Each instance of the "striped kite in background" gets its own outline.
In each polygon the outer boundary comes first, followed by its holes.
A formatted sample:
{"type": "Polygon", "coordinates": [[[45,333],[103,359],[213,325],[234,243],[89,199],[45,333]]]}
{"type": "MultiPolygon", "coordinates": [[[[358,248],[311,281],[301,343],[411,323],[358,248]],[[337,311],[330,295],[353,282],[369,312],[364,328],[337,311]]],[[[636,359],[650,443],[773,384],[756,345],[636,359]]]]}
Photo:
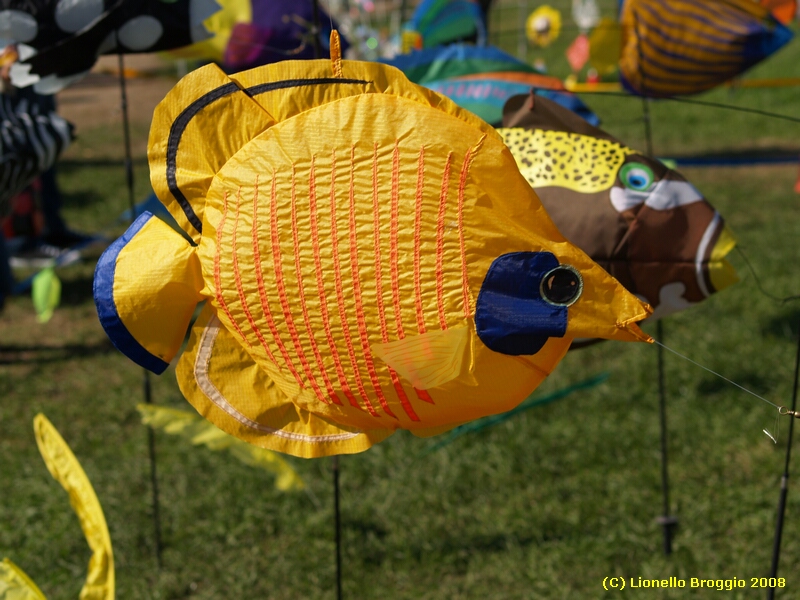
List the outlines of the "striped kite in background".
{"type": "Polygon", "coordinates": [[[622,50],[619,63],[621,83],[631,92],[640,95],[660,97],[698,93],[712,88],[740,74],[778,50],[792,38],[792,32],[773,17],[768,8],[747,0],[624,0],[620,16],[622,31],[622,50]]]}

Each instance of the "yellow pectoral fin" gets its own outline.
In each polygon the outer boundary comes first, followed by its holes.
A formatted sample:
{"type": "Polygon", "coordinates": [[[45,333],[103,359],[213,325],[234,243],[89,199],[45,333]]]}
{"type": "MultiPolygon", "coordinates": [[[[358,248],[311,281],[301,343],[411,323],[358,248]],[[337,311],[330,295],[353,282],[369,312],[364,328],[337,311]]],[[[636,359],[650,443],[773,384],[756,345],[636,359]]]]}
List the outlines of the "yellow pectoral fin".
{"type": "Polygon", "coordinates": [[[736,240],[729,228],[725,226],[712,250],[708,265],[709,275],[713,286],[716,291],[720,291],[725,288],[737,282],[739,279],[735,269],[725,257],[732,251],[736,244],[736,240]]]}
{"type": "Polygon", "coordinates": [[[0,598],[11,600],[47,600],[44,595],[30,578],[20,568],[6,557],[0,564],[0,598]]]}
{"type": "Polygon", "coordinates": [[[100,321],[109,337],[116,347],[135,362],[156,373],[162,373],[179,350],[196,306],[202,299],[200,292],[203,286],[201,270],[195,250],[182,236],[152,214],[145,212],[131,226],[125,234],[111,245],[99,259],[95,273],[94,295],[100,321]]]}
{"type": "Polygon", "coordinates": [[[113,600],[115,596],[115,580],[113,556],[110,537],[102,509],[93,488],[81,466],[69,447],[55,428],[44,415],[38,414],[34,419],[34,429],[37,443],[43,459],[52,476],[57,480],[68,493],[72,507],[78,517],[88,544],[92,551],[86,581],[79,596],[81,600],[113,600]]]}
{"type": "Polygon", "coordinates": [[[459,377],[469,369],[466,350],[470,332],[465,324],[445,330],[437,330],[385,343],[372,344],[373,353],[413,385],[416,389],[425,390],[440,386],[459,377]]]}

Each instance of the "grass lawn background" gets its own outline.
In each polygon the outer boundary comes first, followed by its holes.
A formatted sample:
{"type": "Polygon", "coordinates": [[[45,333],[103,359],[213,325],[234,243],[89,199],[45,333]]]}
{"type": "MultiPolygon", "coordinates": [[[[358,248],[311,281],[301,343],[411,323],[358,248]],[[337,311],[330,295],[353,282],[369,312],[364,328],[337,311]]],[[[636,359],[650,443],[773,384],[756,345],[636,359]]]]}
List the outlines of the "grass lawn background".
{"type": "MultiPolygon", "coordinates": [[[[780,419],[779,445],[772,444],[761,429],[775,430],[775,409],[668,353],[666,359],[672,513],[680,519],[670,558],[662,554],[659,430],[655,346],[607,342],[569,355],[536,394],[542,395],[607,370],[611,377],[598,387],[533,410],[420,458],[433,442],[400,432],[368,452],[340,459],[344,597],[362,599],[395,598],[664,598],[709,597],[690,590],[603,592],[603,577],[743,578],[768,574],[788,419],[780,419]]],[[[67,440],[92,481],[106,515],[114,547],[118,598],[309,599],[336,597],[331,460],[288,459],[304,478],[312,493],[278,493],[269,474],[163,433],[156,433],[164,549],[162,570],[155,567],[146,433],[134,406],[142,400],[142,371],[110,346],[97,320],[91,293],[93,263],[89,262],[59,271],[64,287],[62,304],[48,325],[37,324],[29,297],[12,298],[0,318],[0,553],[20,565],[52,600],[76,598],[85,578],[89,551],[65,493],[50,477],[38,453],[32,432],[32,416],[43,411],[67,440]]],[[[743,281],[695,307],[665,321],[666,344],[779,404],[790,403],[800,305],[780,305],[760,294],[741,257],[732,255],[743,281]]],[[[793,189],[797,165],[681,169],[725,217],[766,289],[779,296],[800,292],[800,209],[793,189]]],[[[753,115],[666,102],[651,104],[655,152],[660,156],[779,149],[800,151],[800,124],[753,115]]],[[[114,222],[127,205],[120,128],[84,127],[59,167],[68,223],[79,230],[121,232],[114,222]]],[[[645,148],[639,99],[586,95],[583,99],[600,115],[606,129],[632,147],[645,148]]],[[[699,98],[800,117],[800,87],[751,90],[718,89],[699,98]]],[[[798,597],[800,584],[794,568],[800,557],[800,486],[791,478],[779,574],[787,580],[777,597],[798,597]]],[[[746,77],[799,76],[800,52],[796,40],[746,77]]],[[[143,144],[150,123],[133,123],[137,198],[150,192],[143,144]]],[[[172,368],[152,382],[155,403],[192,410],[180,395],[172,368]]],[[[749,588],[725,593],[728,598],[762,598],[766,592],[749,588]]],[[[555,75],[559,62],[556,47],[547,61],[555,75]]],[[[568,21],[570,2],[554,2],[568,21]]]]}

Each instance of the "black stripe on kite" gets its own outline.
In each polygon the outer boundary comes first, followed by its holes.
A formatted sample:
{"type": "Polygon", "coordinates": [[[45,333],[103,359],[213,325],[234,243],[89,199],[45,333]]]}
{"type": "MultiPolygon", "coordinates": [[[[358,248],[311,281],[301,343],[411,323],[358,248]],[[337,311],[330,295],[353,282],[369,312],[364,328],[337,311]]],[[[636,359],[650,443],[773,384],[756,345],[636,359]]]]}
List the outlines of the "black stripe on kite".
{"type": "Polygon", "coordinates": [[[319,78],[317,79],[295,79],[265,83],[242,89],[237,84],[232,82],[221,86],[205,94],[196,100],[183,110],[173,123],[168,138],[166,162],[166,173],[168,188],[170,192],[180,205],[188,220],[198,233],[202,233],[202,223],[194,211],[190,203],[178,186],[176,175],[176,168],[178,147],[183,134],[190,121],[202,110],[216,101],[238,91],[242,91],[250,97],[277,90],[303,86],[337,84],[367,84],[371,82],[355,79],[329,78],[319,78]]]}

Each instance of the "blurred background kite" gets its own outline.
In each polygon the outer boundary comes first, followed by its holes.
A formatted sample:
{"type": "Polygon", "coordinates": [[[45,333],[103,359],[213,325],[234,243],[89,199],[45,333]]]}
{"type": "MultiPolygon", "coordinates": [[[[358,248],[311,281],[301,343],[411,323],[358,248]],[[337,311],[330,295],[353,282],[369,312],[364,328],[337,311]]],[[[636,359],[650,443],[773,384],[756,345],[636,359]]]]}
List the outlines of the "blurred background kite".
{"type": "Polygon", "coordinates": [[[20,60],[11,67],[11,83],[16,87],[33,86],[38,93],[53,94],[86,74],[101,54],[151,52],[186,46],[210,36],[202,22],[219,9],[219,5],[213,0],[0,0],[0,45],[16,44],[20,60]]]}
{"type": "Polygon", "coordinates": [[[725,257],[736,244],[721,216],[692,184],[660,162],[624,145],[605,132],[592,126],[557,104],[540,97],[518,96],[508,102],[504,116],[504,127],[499,130],[513,154],[522,173],[534,189],[559,230],[632,292],[655,308],[653,318],[659,318],[687,308],[738,280],[735,271],[725,257]]]}
{"type": "Polygon", "coordinates": [[[561,104],[595,125],[599,123],[599,118],[576,96],[566,91],[561,80],[541,73],[532,66],[493,46],[476,46],[468,44],[453,44],[446,46],[421,50],[399,55],[384,62],[398,68],[413,82],[424,86],[448,97],[462,107],[474,113],[490,124],[499,125],[502,119],[502,110],[506,101],[514,95],[528,93],[532,87],[538,88],[536,92],[561,104]]]}
{"type": "Polygon", "coordinates": [[[621,11],[622,53],[619,62],[621,82],[626,89],[635,94],[658,97],[698,93],[712,88],[738,75],[783,47],[793,36],[791,30],[777,21],[767,8],[751,0],[624,0],[621,11]]]}
{"type": "MultiPolygon", "coordinates": [[[[214,35],[209,39],[169,53],[173,57],[209,60],[221,64],[226,71],[233,72],[289,59],[310,59],[316,57],[314,33],[312,0],[218,0],[222,8],[205,22],[208,30],[214,35]]],[[[320,7],[319,12],[320,29],[317,40],[326,56],[329,51],[328,42],[332,28],[338,28],[337,22],[320,7]]],[[[343,51],[347,50],[348,42],[342,38],[343,51]]]]}
{"type": "Polygon", "coordinates": [[[418,37],[418,42],[413,46],[418,49],[428,48],[460,42],[468,41],[481,46],[486,44],[487,38],[486,18],[483,7],[477,2],[472,0],[423,0],[416,8],[410,20],[405,26],[405,31],[415,33],[418,37]]]}
{"type": "Polygon", "coordinates": [[[526,37],[531,44],[540,47],[547,47],[558,38],[561,30],[561,13],[548,5],[541,5],[529,15],[526,21],[525,28],[526,37]]]}
{"type": "Polygon", "coordinates": [[[25,189],[37,177],[52,167],[58,157],[67,147],[73,139],[73,126],[57,114],[50,102],[28,90],[18,90],[8,93],[0,93],[0,185],[0,221],[10,212],[10,200],[25,189]]]}

